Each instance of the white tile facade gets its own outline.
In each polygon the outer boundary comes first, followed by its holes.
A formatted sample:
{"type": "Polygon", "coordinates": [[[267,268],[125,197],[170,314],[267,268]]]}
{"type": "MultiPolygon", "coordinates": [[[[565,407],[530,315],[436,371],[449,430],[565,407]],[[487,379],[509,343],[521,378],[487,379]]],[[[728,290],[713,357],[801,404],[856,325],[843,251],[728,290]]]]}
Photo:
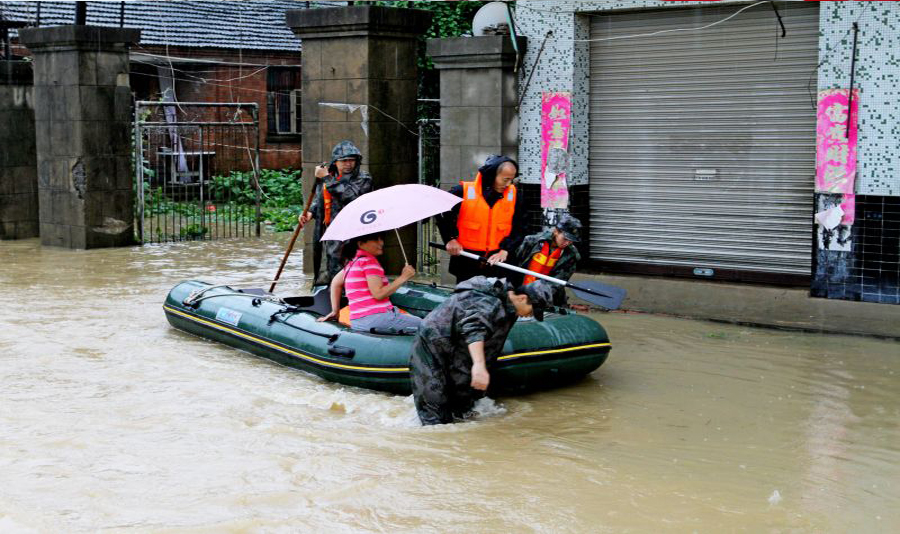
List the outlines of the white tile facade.
{"type": "MultiPolygon", "coordinates": [[[[860,27],[855,82],[861,93],[859,124],[860,137],[857,193],[900,196],[900,53],[900,9],[895,2],[821,2],[819,56],[822,64],[818,71],[818,88],[849,87],[852,23],[857,20],[860,27]]],[[[596,1],[524,1],[516,2],[516,22],[521,34],[529,39],[519,79],[523,96],[520,111],[519,154],[523,183],[539,183],[540,155],[540,93],[547,91],[570,91],[573,95],[573,126],[569,144],[572,157],[569,175],[570,185],[586,184],[588,180],[588,147],[589,42],[577,42],[589,38],[589,14],[626,9],[680,8],[705,2],[665,2],[654,0],[642,0],[607,2],[596,1]],[[548,29],[553,32],[536,63],[543,39],[548,29]],[[529,75],[533,75],[529,84],[525,86],[529,75]]],[[[735,10],[748,4],[736,2],[735,10]]]]}

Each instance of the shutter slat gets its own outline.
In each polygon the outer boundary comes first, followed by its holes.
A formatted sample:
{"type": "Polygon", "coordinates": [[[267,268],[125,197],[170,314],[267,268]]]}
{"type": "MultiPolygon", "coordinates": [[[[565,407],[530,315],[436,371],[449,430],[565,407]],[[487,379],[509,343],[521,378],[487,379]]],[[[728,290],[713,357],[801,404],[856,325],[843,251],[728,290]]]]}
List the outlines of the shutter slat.
{"type": "Polygon", "coordinates": [[[613,37],[711,24],[735,12],[735,5],[628,12],[591,17],[590,68],[590,146],[589,163],[591,224],[589,257],[617,262],[704,267],[806,275],[810,274],[813,179],[815,171],[815,111],[810,104],[807,82],[818,61],[818,5],[778,5],[790,37],[778,40],[777,61],[771,11],[753,8],[725,23],[698,31],[665,33],[650,37],[596,41],[613,37]],[[712,180],[696,173],[704,168],[717,170],[712,180]]]}

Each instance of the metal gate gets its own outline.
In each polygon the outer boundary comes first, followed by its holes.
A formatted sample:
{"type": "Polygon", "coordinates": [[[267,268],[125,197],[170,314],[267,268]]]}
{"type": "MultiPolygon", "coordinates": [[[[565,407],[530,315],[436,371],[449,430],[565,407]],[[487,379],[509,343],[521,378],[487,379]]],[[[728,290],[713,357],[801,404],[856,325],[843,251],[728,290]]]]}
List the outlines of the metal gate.
{"type": "MultiPolygon", "coordinates": [[[[436,119],[420,119],[418,123],[418,157],[419,183],[435,187],[440,187],[440,121],[436,119]]],[[[433,217],[419,223],[417,272],[435,277],[439,274],[440,258],[438,250],[428,246],[429,241],[442,242],[435,218],[433,217]]]]}
{"type": "Polygon", "coordinates": [[[261,218],[259,178],[259,128],[257,103],[193,103],[137,101],[135,111],[135,181],[137,201],[136,226],[141,243],[153,243],[192,240],[210,240],[261,234],[261,218]]]}

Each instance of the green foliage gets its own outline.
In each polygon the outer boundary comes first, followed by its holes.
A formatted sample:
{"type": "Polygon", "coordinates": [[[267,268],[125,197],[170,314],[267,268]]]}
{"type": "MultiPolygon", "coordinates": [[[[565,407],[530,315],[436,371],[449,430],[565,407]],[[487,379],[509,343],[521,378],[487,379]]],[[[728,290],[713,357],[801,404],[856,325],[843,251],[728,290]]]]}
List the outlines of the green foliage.
{"type": "Polygon", "coordinates": [[[198,224],[191,224],[181,228],[180,227],[179,234],[182,239],[203,239],[205,235],[209,232],[209,229],[205,226],[198,224]]]}
{"type": "Polygon", "coordinates": [[[256,200],[256,193],[255,188],[252,183],[252,174],[236,171],[232,171],[229,175],[223,176],[214,176],[208,186],[209,193],[214,202],[220,203],[222,202],[240,204],[253,204],[256,200]]]}
{"type": "MultiPolygon", "coordinates": [[[[252,172],[233,171],[227,175],[213,177],[207,186],[206,206],[202,207],[198,200],[174,201],[164,195],[162,188],[152,188],[149,182],[144,182],[144,216],[157,216],[174,213],[188,219],[206,221],[211,224],[237,222],[252,223],[257,221],[256,206],[257,193],[252,172]]],[[[261,169],[259,178],[260,192],[261,218],[276,231],[289,231],[294,229],[304,202],[300,170],[286,169],[261,169]]],[[[191,224],[180,229],[178,236],[168,236],[174,239],[201,239],[209,232],[208,228],[200,224],[191,224]]]]}
{"type": "MultiPolygon", "coordinates": [[[[261,205],[265,207],[285,207],[303,203],[302,183],[300,170],[285,169],[280,170],[268,169],[261,169],[259,181],[261,205]]],[[[239,204],[256,204],[256,189],[252,172],[232,171],[228,176],[214,176],[209,186],[211,198],[218,202],[231,202],[239,204]]]]}
{"type": "Polygon", "coordinates": [[[302,206],[304,202],[304,197],[302,189],[301,170],[282,169],[281,171],[268,169],[261,169],[260,184],[264,194],[262,202],[265,207],[279,207],[302,206]]]}
{"type": "Polygon", "coordinates": [[[297,206],[278,208],[268,208],[264,215],[265,223],[271,225],[273,231],[279,232],[282,231],[292,231],[298,223],[298,217],[303,207],[297,204],[297,206]]]}

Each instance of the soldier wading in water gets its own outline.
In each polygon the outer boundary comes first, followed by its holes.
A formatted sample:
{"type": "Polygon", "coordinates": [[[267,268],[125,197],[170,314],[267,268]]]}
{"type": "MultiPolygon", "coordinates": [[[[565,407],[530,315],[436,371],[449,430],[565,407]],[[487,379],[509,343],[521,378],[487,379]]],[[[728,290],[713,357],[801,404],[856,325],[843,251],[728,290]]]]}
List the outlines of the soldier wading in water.
{"type": "Polygon", "coordinates": [[[477,276],[457,285],[454,293],[423,320],[413,342],[410,363],[411,382],[417,413],[423,425],[450,423],[467,415],[478,398],[482,397],[490,382],[489,369],[500,354],[507,337],[517,318],[534,315],[537,320],[543,320],[543,310],[553,302],[552,290],[547,282],[540,281],[515,289],[504,279],[477,276]]]}
{"type": "Polygon", "coordinates": [[[373,190],[372,176],[360,169],[362,158],[361,151],[347,139],[334,146],[331,161],[327,168],[323,165],[316,167],[315,175],[317,179],[322,179],[322,185],[316,189],[316,195],[309,212],[299,215],[299,221],[302,226],[314,218],[316,222],[314,234],[314,283],[328,285],[334,277],[343,267],[340,260],[342,243],[338,241],[327,241],[323,244],[320,240],[328,226],[341,210],[345,206],[360,196],[373,190]],[[322,274],[321,267],[323,247],[327,269],[322,274]]]}

